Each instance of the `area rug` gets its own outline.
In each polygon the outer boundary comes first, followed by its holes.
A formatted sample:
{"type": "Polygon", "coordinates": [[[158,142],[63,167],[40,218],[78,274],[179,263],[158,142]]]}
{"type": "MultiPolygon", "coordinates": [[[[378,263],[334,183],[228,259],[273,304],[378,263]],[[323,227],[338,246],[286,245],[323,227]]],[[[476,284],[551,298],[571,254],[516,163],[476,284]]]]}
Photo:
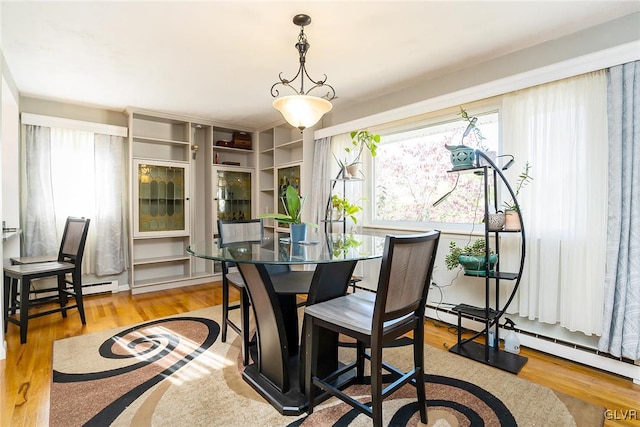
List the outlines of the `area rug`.
{"type": "MultiPolygon", "coordinates": [[[[221,343],[219,321],[222,312],[219,306],[123,328],[54,341],[50,426],[98,425],[133,426],[369,426],[371,420],[333,397],[317,407],[312,415],[282,416],[242,379],[239,340],[232,332],[227,343],[221,343]]],[[[454,354],[425,345],[426,379],[429,425],[438,426],[600,426],[603,422],[603,409],[454,354]]],[[[385,400],[383,410],[386,426],[420,425],[414,387],[407,385],[385,400]]],[[[385,359],[401,369],[411,367],[411,349],[405,345],[383,350],[385,359]]],[[[349,393],[363,401],[368,401],[368,388],[364,385],[351,386],[349,393]]],[[[354,352],[348,346],[340,351],[346,361],[354,352]]]]}

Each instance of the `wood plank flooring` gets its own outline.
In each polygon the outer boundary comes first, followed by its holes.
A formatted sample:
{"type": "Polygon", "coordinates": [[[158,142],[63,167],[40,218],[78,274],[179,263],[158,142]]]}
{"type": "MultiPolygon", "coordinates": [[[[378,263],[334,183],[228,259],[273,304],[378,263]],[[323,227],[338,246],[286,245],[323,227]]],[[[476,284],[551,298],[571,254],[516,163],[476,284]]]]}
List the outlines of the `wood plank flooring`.
{"type": "MultiPolygon", "coordinates": [[[[49,396],[51,380],[52,344],[55,340],[133,324],[157,318],[186,312],[220,304],[221,300],[220,283],[213,283],[132,296],[129,292],[85,297],[86,326],[82,327],[77,310],[71,310],[65,320],[56,314],[29,320],[27,344],[20,345],[18,328],[11,324],[5,337],[7,344],[7,358],[0,361],[0,419],[3,426],[47,426],[49,415],[49,396]]],[[[520,377],[607,408],[616,419],[605,420],[605,426],[640,425],[640,420],[630,422],[620,419],[629,410],[636,410],[640,418],[640,386],[634,385],[630,380],[535,351],[523,349],[522,354],[530,359],[520,373],[520,377]]],[[[425,342],[440,348],[447,348],[455,344],[456,337],[452,328],[439,322],[427,321],[425,342]]]]}

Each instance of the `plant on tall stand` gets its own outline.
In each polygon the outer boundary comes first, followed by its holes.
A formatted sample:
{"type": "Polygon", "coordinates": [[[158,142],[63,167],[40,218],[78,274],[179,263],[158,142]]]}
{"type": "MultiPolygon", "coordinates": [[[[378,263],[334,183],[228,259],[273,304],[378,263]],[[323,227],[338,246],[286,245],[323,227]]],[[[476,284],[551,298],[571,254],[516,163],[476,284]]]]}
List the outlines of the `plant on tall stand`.
{"type": "Polygon", "coordinates": [[[365,148],[368,150],[372,157],[375,157],[377,153],[377,147],[380,142],[380,135],[371,133],[366,130],[360,130],[350,132],[351,144],[343,149],[349,155],[343,159],[336,158],[344,178],[348,177],[355,178],[358,174],[358,166],[361,162],[361,157],[365,148]]]}
{"type": "Polygon", "coordinates": [[[460,145],[451,145],[445,144],[445,148],[451,151],[450,159],[452,164],[452,170],[456,170],[465,169],[473,167],[475,159],[475,148],[487,152],[487,148],[482,141],[485,139],[480,130],[476,125],[477,117],[471,116],[461,106],[459,114],[468,124],[462,136],[460,145]],[[475,136],[476,148],[471,147],[464,144],[464,140],[471,132],[475,136]]]}
{"type": "Polygon", "coordinates": [[[514,231],[518,231],[522,228],[520,215],[518,207],[515,201],[517,198],[521,190],[529,184],[534,178],[530,175],[531,165],[527,161],[524,168],[524,169],[519,175],[516,185],[515,198],[503,203],[503,207],[505,208],[505,230],[514,231]]]}

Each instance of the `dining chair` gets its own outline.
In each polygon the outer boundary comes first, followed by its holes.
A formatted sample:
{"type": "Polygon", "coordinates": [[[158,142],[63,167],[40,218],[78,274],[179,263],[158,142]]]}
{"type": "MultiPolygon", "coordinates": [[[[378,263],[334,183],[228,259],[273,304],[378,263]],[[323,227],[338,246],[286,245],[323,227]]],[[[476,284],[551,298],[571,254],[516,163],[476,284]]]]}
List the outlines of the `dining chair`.
{"type": "MultiPolygon", "coordinates": [[[[232,329],[241,336],[242,356],[244,365],[248,365],[250,344],[249,329],[249,322],[250,302],[245,283],[240,273],[229,269],[234,263],[222,262],[222,324],[221,341],[226,343],[228,327],[232,329]],[[229,300],[229,288],[230,284],[240,292],[240,300],[238,304],[230,305],[229,300]],[[240,324],[234,323],[229,317],[229,311],[240,309],[240,324]]],[[[249,219],[247,220],[218,220],[218,233],[221,245],[230,244],[236,242],[247,241],[259,243],[263,240],[264,232],[262,219],[249,219]]],[[[289,265],[273,265],[264,266],[271,277],[276,293],[303,294],[308,293],[313,275],[313,271],[292,271],[289,265]]]]}
{"type": "Polygon", "coordinates": [[[424,314],[428,291],[440,235],[439,230],[426,233],[410,235],[387,235],[379,276],[377,293],[357,292],[305,307],[305,391],[307,398],[307,412],[311,414],[314,408],[316,388],[336,397],[373,419],[373,426],[382,426],[382,401],[405,384],[410,383],[416,387],[421,423],[427,423],[426,400],[424,381],[424,314]],[[356,360],[321,378],[317,376],[316,368],[319,354],[322,350],[321,333],[343,334],[356,340],[356,360]],[[382,359],[384,345],[409,332],[413,332],[413,346],[414,366],[411,371],[405,373],[382,359]],[[341,390],[354,382],[363,383],[365,358],[371,362],[371,404],[361,403],[341,390]],[[355,369],[355,376],[340,388],[335,385],[335,380],[355,369]],[[390,373],[395,381],[382,389],[382,369],[390,373]],[[370,353],[365,352],[365,348],[370,348],[370,353]]]}
{"type": "MultiPolygon", "coordinates": [[[[241,341],[243,360],[243,365],[248,364],[249,352],[249,299],[244,281],[240,273],[235,271],[228,270],[236,264],[221,261],[222,273],[222,324],[221,338],[222,342],[226,342],[228,328],[232,329],[241,336],[241,341]],[[229,300],[229,288],[230,284],[240,292],[240,304],[230,305],[229,300]],[[239,325],[230,320],[229,315],[229,311],[240,309],[240,323],[239,325]]],[[[261,242],[263,237],[263,227],[262,220],[258,219],[252,219],[248,220],[218,220],[218,233],[220,241],[220,246],[236,242],[246,241],[261,242]]]]}
{"type": "MultiPolygon", "coordinates": [[[[45,255],[37,256],[33,256],[11,257],[10,260],[11,265],[32,264],[43,262],[52,262],[57,261],[60,254],[62,250],[62,244],[65,240],[67,231],[69,230],[69,223],[74,221],[83,220],[81,218],[70,216],[66,220],[60,246],[57,255],[56,253],[45,255]]],[[[31,289],[31,293],[37,294],[43,292],[43,290],[31,289]]]]}
{"type": "MultiPolygon", "coordinates": [[[[82,295],[81,270],[84,251],[90,220],[86,218],[79,218],[69,217],[66,222],[59,252],[56,261],[50,261],[23,263],[4,267],[4,298],[6,302],[4,311],[5,323],[5,333],[9,322],[19,326],[20,330],[21,344],[26,342],[28,319],[54,313],[61,312],[63,317],[67,317],[67,310],[77,308],[80,314],[82,325],[86,324],[82,295]],[[57,277],[57,287],[39,290],[39,292],[53,292],[53,295],[30,298],[31,281],[45,277],[57,277]],[[59,303],[59,307],[45,311],[29,314],[29,308],[53,302],[59,303]],[[75,305],[67,305],[69,297],[74,297],[75,305]],[[18,318],[14,318],[17,309],[19,311],[18,318]],[[67,279],[67,274],[71,274],[71,280],[67,279]]],[[[34,261],[24,257],[23,261],[34,261]]]]}

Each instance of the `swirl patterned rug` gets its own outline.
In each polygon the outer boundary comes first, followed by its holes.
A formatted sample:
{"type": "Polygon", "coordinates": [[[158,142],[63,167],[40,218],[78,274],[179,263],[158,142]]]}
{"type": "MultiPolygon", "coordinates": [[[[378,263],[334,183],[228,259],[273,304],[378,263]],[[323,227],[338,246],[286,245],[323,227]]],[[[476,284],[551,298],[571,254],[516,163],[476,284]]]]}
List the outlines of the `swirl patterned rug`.
{"type": "MultiPolygon", "coordinates": [[[[211,308],[137,325],[61,340],[54,342],[50,426],[92,425],[144,426],[368,426],[371,421],[333,398],[316,408],[312,416],[301,415],[296,417],[282,416],[242,380],[240,373],[239,341],[221,343],[219,333],[220,307],[211,308]]],[[[543,426],[600,426],[603,421],[603,408],[555,392],[512,375],[427,345],[425,351],[429,425],[440,426],[543,426]]],[[[413,386],[407,385],[385,400],[383,412],[388,426],[420,425],[413,386]]],[[[386,358],[401,369],[411,364],[411,353],[408,346],[385,349],[386,358]]],[[[367,386],[352,386],[351,392],[367,400],[367,386]]],[[[350,356],[351,349],[344,349],[345,356],[350,356]]]]}

